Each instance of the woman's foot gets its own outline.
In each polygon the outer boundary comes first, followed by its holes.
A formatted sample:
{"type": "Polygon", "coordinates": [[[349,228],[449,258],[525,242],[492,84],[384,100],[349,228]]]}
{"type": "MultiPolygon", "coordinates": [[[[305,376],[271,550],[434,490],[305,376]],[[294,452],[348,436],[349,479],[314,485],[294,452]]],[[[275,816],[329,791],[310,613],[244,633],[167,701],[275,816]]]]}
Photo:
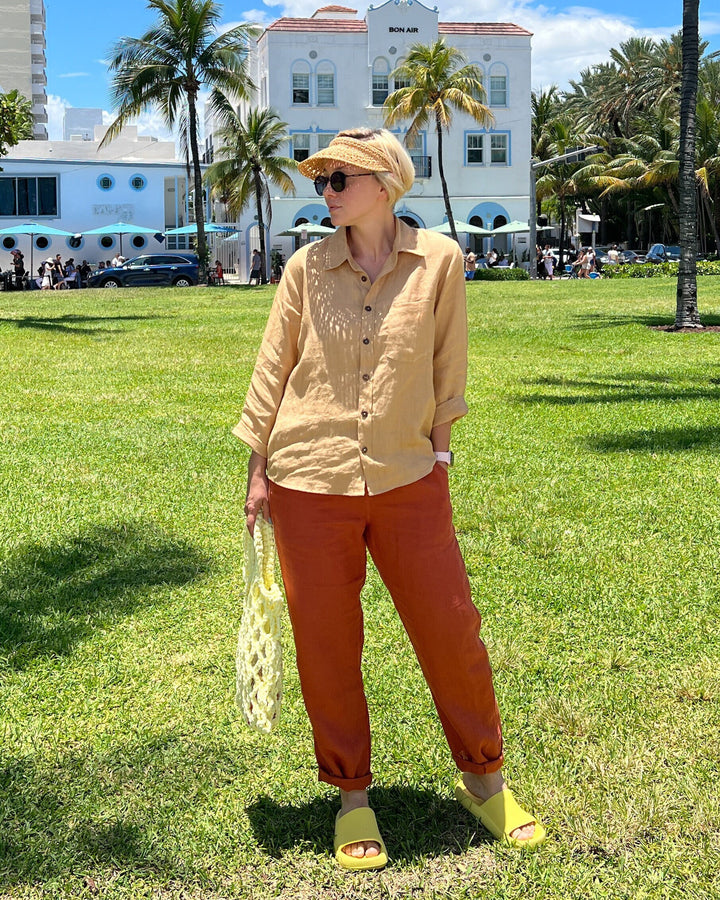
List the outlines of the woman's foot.
{"type": "MultiPolygon", "coordinates": [[[[502,771],[498,771],[482,775],[466,772],[462,773],[462,780],[467,790],[482,803],[501,791],[506,787],[502,771]]],[[[519,841],[527,841],[535,835],[535,824],[532,820],[530,823],[512,831],[510,837],[519,841]]]]}
{"type": "MultiPolygon", "coordinates": [[[[341,808],[340,813],[340,818],[347,813],[358,808],[369,808],[367,790],[344,791],[340,789],[341,808]]],[[[374,841],[349,844],[342,848],[342,852],[349,856],[359,859],[365,857],[370,858],[378,856],[380,852],[380,845],[374,841]]]]}

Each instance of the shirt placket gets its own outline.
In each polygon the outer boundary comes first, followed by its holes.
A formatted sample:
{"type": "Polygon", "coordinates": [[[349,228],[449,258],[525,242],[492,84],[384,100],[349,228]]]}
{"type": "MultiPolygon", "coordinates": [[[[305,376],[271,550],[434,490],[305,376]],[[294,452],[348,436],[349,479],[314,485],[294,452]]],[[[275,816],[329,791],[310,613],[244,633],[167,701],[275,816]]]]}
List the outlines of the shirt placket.
{"type": "Polygon", "coordinates": [[[359,385],[358,424],[358,445],[361,461],[365,470],[365,459],[368,455],[372,456],[373,386],[373,379],[375,372],[374,339],[376,315],[373,297],[374,292],[367,276],[363,274],[360,278],[363,297],[360,321],[359,385]]]}

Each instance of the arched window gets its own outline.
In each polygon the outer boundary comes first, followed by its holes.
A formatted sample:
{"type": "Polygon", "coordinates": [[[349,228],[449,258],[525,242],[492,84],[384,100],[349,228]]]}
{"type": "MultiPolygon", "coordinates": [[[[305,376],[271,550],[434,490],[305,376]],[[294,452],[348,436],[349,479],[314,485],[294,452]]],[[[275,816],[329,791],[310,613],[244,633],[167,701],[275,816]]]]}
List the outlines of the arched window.
{"type": "Polygon", "coordinates": [[[506,66],[502,63],[494,63],[490,69],[489,82],[489,95],[488,102],[491,107],[504,107],[508,106],[508,75],[506,66]]]}
{"type": "Polygon", "coordinates": [[[389,91],[389,77],[390,67],[388,61],[382,57],[377,57],[373,63],[372,78],[372,106],[382,106],[387,98],[389,91]]]}
{"type": "Polygon", "coordinates": [[[316,94],[318,106],[331,106],[335,105],[335,67],[329,60],[323,60],[316,65],[316,94]]]}

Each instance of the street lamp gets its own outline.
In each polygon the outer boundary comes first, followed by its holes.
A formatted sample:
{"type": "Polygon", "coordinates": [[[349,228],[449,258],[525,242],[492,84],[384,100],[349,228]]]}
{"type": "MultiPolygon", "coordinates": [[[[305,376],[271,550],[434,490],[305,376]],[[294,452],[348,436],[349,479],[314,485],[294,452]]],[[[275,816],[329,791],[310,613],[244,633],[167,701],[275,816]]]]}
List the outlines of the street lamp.
{"type": "Polygon", "coordinates": [[[539,168],[574,159],[589,153],[598,152],[601,148],[596,145],[580,148],[567,153],[545,160],[538,160],[531,156],[530,161],[530,213],[529,220],[530,230],[529,241],[530,263],[530,276],[532,280],[537,280],[537,251],[536,192],[536,172],[539,168]]]}

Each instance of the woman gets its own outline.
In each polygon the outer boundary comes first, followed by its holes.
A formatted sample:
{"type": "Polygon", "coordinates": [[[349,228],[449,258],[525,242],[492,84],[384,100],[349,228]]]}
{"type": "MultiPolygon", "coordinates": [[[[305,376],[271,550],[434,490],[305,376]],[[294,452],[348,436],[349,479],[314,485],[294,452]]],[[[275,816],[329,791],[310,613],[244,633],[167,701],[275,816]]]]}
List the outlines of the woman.
{"type": "Polygon", "coordinates": [[[262,258],[260,252],[254,248],[251,261],[251,269],[248,284],[250,284],[254,281],[256,285],[261,285],[262,258]]]}
{"type": "Polygon", "coordinates": [[[411,639],[434,698],[452,754],[463,775],[455,790],[457,798],[499,838],[515,846],[534,846],[544,838],[543,826],[516,805],[503,782],[501,729],[486,650],[478,636],[480,621],[452,525],[447,472],[451,426],[468,411],[463,395],[468,361],[463,257],[458,245],[432,232],[412,229],[393,215],[394,203],[413,185],[413,166],[407,153],[388,131],[361,129],[340,133],[327,147],[298,165],[326,202],[336,233],[306,246],[290,258],[276,294],[240,423],[233,432],[251,447],[246,506],[247,525],[252,533],[258,512],[272,518],[294,636],[301,685],[314,736],[320,779],[340,788],[341,808],[336,819],[335,854],[340,866],[352,869],[382,868],[388,857],[366,794],[371,780],[369,723],[360,667],[363,637],[360,598],[368,548],[411,639]]]}
{"type": "Polygon", "coordinates": [[[550,245],[546,244],[543,256],[543,260],[546,271],[546,277],[554,281],[554,274],[555,258],[552,252],[550,245]]]}
{"type": "Polygon", "coordinates": [[[465,276],[466,280],[473,280],[476,269],[477,258],[473,251],[469,250],[465,258],[465,276]]]}

